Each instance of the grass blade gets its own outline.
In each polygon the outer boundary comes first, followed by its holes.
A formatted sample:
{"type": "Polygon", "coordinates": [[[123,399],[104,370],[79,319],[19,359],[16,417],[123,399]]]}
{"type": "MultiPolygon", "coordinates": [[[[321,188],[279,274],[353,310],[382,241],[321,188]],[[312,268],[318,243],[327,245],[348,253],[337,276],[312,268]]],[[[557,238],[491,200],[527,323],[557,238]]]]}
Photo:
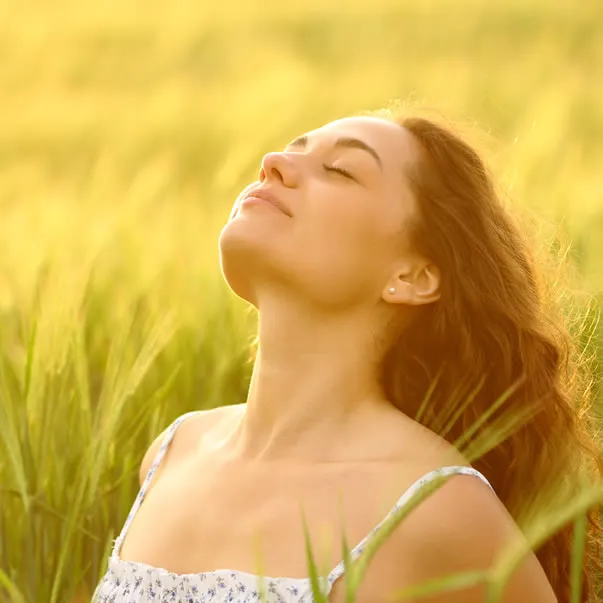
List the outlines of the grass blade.
{"type": "Polygon", "coordinates": [[[345,598],[345,603],[355,603],[356,597],[356,591],[354,588],[354,569],[345,533],[343,530],[342,545],[342,557],[344,568],[345,598]]]}
{"type": "Polygon", "coordinates": [[[443,592],[462,589],[477,585],[488,580],[488,572],[484,570],[477,570],[461,573],[457,573],[425,582],[421,584],[405,588],[397,591],[392,595],[395,600],[405,601],[409,598],[420,598],[443,592]]]}
{"type": "Polygon", "coordinates": [[[305,514],[302,508],[301,512],[305,543],[307,561],[310,581],[314,597],[315,603],[328,603],[328,599],[323,592],[323,590],[319,583],[319,579],[318,572],[314,558],[311,545],[308,527],[307,524],[305,514]]]}
{"type": "Polygon", "coordinates": [[[575,522],[574,529],[574,538],[571,571],[571,603],[581,603],[582,586],[582,572],[585,548],[587,524],[587,515],[579,515],[575,522]]]}
{"type": "Polygon", "coordinates": [[[12,603],[26,603],[25,598],[19,589],[15,585],[0,567],[0,586],[4,587],[8,593],[10,598],[8,599],[12,603]]]}
{"type": "Polygon", "coordinates": [[[438,474],[431,480],[423,485],[411,495],[407,501],[403,504],[387,519],[383,523],[378,530],[368,542],[366,547],[354,562],[354,587],[357,588],[364,576],[370,562],[377,551],[400,523],[424,500],[448,481],[454,475],[438,474]]]}
{"type": "Polygon", "coordinates": [[[491,581],[487,603],[496,603],[499,599],[505,586],[518,567],[531,552],[538,549],[555,533],[565,525],[585,514],[591,508],[600,506],[603,502],[603,481],[593,486],[586,487],[578,494],[575,499],[554,512],[542,513],[525,531],[525,539],[517,541],[503,551],[500,556],[491,573],[491,581]]]}

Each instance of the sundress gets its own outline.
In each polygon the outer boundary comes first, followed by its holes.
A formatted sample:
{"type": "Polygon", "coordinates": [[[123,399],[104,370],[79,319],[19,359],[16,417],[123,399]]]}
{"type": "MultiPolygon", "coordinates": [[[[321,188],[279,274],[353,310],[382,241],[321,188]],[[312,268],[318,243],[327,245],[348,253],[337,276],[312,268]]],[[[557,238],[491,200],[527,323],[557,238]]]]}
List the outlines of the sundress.
{"type": "MultiPolygon", "coordinates": [[[[143,563],[119,559],[119,552],[132,521],[143,501],[150,482],[169,446],[179,425],[189,417],[202,411],[193,411],[180,416],[171,424],[133,504],[119,536],[115,539],[113,549],[108,561],[108,568],[98,585],[92,599],[92,603],[258,603],[262,601],[269,603],[314,603],[310,578],[263,577],[237,570],[223,569],[197,573],[179,574],[143,563]]],[[[351,560],[356,559],[371,538],[390,517],[421,487],[438,475],[466,474],[478,477],[494,490],[484,475],[472,467],[451,465],[437,468],[415,481],[403,494],[382,521],[372,529],[370,533],[350,551],[351,560]]],[[[335,581],[345,573],[343,559],[325,576],[318,577],[322,592],[328,596],[335,581]]]]}

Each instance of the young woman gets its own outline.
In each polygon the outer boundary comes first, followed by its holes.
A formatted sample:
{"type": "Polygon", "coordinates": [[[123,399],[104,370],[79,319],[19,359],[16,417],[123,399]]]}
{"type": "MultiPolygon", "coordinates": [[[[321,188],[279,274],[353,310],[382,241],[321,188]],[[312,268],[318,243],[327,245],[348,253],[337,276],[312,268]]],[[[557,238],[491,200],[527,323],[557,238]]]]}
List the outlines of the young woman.
{"type": "MultiPolygon", "coordinates": [[[[528,249],[497,197],[482,161],[470,147],[450,131],[426,119],[365,115],[338,119],[292,141],[284,150],[264,156],[258,180],[242,192],[219,238],[222,272],[232,291],[259,310],[258,350],[246,403],[182,415],[151,445],[140,467],[141,490],[124,525],[95,596],[98,602],[258,602],[261,573],[268,602],[312,602],[305,547],[302,508],[329,601],[344,601],[345,576],[340,543],[344,534],[356,559],[385,520],[421,486],[437,475],[452,476],[398,526],[373,558],[358,593],[358,603],[389,601],[395,591],[449,574],[490,567],[503,547],[522,537],[516,519],[523,503],[579,470],[585,458],[599,459],[594,441],[574,408],[570,379],[564,367],[564,331],[546,317],[539,284],[528,249]],[[513,411],[531,409],[518,430],[472,463],[454,442],[507,391],[511,392],[503,407],[513,411]],[[469,400],[446,429],[436,424],[455,396],[469,400]]],[[[572,530],[568,525],[520,566],[504,591],[503,603],[568,603],[572,530]]],[[[430,603],[483,603],[486,587],[476,585],[421,599],[430,603]]],[[[583,602],[594,586],[585,562],[583,602]]],[[[598,526],[591,516],[590,544],[597,540],[598,526]]]]}

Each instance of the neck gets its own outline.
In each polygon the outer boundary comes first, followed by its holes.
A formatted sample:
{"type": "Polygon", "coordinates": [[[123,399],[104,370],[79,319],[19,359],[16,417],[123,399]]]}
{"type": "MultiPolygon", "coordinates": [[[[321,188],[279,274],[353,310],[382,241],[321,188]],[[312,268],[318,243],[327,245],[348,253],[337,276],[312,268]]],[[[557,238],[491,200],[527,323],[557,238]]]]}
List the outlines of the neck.
{"type": "Polygon", "coordinates": [[[371,418],[389,416],[393,413],[401,414],[384,397],[375,375],[375,360],[370,352],[375,347],[372,334],[360,330],[358,317],[343,318],[338,316],[330,321],[321,318],[319,327],[309,319],[282,321],[271,320],[261,315],[260,322],[259,348],[254,367],[245,410],[239,423],[228,437],[227,448],[238,458],[258,460],[284,460],[300,462],[340,461],[355,453],[351,442],[358,441],[371,418]]]}

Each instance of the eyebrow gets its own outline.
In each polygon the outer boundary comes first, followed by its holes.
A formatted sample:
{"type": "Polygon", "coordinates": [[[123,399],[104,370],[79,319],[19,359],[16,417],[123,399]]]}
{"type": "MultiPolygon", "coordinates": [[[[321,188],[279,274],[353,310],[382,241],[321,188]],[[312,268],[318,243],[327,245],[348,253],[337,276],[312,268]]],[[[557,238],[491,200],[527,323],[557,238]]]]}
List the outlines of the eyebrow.
{"type": "MultiPolygon", "coordinates": [[[[333,147],[356,148],[366,151],[373,156],[379,166],[382,171],[383,167],[381,159],[377,152],[371,146],[359,139],[351,137],[341,137],[335,141],[333,147]]],[[[286,146],[305,148],[308,142],[308,136],[304,135],[294,139],[286,146]]]]}

